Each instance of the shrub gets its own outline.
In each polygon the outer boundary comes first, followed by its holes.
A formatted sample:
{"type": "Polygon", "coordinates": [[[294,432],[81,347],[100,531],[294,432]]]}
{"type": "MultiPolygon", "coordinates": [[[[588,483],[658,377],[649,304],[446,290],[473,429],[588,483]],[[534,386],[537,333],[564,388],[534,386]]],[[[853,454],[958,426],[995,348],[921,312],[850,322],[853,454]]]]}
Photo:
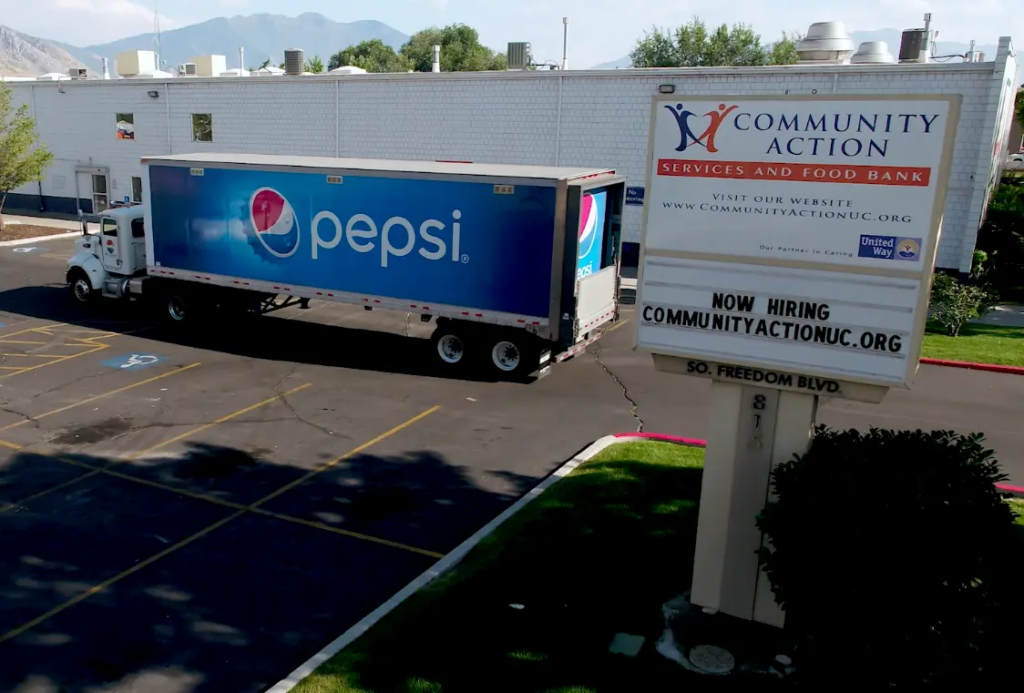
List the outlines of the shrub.
{"type": "Polygon", "coordinates": [[[1014,591],[1021,586],[1005,556],[1014,539],[1011,512],[993,485],[1005,478],[980,434],[964,436],[944,431],[834,431],[821,426],[808,453],[776,467],[772,484],[777,495],[758,519],[758,526],[770,539],[772,548],[761,551],[772,588],[786,615],[786,627],[797,639],[797,674],[832,684],[850,679],[863,685],[913,685],[924,682],[994,682],[1013,659],[1014,609],[1020,607],[1014,591]]]}
{"type": "Polygon", "coordinates": [[[985,287],[963,284],[953,277],[942,274],[935,274],[931,291],[931,319],[943,327],[947,334],[954,337],[958,336],[963,326],[971,320],[984,316],[993,309],[997,297],[985,287]]]}

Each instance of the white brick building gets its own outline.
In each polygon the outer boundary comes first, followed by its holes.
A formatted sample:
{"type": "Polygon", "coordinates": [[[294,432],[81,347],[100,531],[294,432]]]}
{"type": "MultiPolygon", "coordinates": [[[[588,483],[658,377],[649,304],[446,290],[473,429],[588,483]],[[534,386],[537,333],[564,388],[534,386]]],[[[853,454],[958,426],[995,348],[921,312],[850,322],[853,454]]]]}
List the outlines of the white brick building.
{"type": "MultiPolygon", "coordinates": [[[[783,67],[545,72],[465,73],[282,77],[141,79],[11,83],[16,100],[29,104],[41,137],[57,159],[43,182],[12,191],[7,209],[72,213],[140,195],[141,156],[211,151],[613,167],[643,186],[651,96],[664,84],[673,84],[678,95],[727,94],[831,94],[959,93],[964,96],[937,266],[968,272],[977,232],[993,181],[997,181],[1012,104],[1016,60],[1009,38],[1002,38],[994,62],[881,65],[803,65],[783,67]],[[195,114],[212,119],[212,141],[196,141],[193,123],[195,114]],[[118,136],[119,129],[133,130],[134,140],[118,136]]],[[[641,206],[627,206],[623,221],[623,241],[636,244],[641,220],[641,206]]]]}

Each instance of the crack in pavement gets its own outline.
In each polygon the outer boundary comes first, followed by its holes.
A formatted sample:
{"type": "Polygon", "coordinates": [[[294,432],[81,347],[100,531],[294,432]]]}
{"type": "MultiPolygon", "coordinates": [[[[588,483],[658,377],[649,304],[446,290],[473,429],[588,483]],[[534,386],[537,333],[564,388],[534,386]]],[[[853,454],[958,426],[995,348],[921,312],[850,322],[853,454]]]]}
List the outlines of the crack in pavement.
{"type": "Polygon", "coordinates": [[[601,360],[600,356],[602,348],[599,344],[595,344],[593,351],[594,362],[621,388],[623,398],[630,404],[630,414],[637,422],[636,433],[642,433],[645,425],[643,420],[639,414],[639,406],[635,399],[630,395],[627,387],[617,375],[601,360]]]}
{"type": "MultiPolygon", "coordinates": [[[[327,427],[310,420],[299,414],[286,396],[280,393],[279,398],[291,415],[290,419],[293,419],[301,423],[309,426],[333,438],[347,442],[353,439],[349,436],[335,432],[327,427]]],[[[293,376],[298,369],[296,364],[284,377],[283,376],[273,388],[274,392],[279,392],[281,387],[287,380],[293,376]]]]}

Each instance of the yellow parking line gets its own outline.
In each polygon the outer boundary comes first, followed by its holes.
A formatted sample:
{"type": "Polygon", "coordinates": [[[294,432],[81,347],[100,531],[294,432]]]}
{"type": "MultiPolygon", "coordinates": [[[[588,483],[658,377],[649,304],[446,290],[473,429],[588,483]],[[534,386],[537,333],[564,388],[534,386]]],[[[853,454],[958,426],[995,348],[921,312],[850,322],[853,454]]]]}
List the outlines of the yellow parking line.
{"type": "Polygon", "coordinates": [[[125,460],[134,460],[216,426],[255,410],[261,407],[310,387],[313,383],[307,383],[292,389],[220,418],[212,422],[205,424],[163,441],[151,447],[127,456],[125,460]]]}
{"type": "Polygon", "coordinates": [[[21,357],[44,358],[58,359],[62,357],[58,355],[41,354],[21,353],[0,353],[0,357],[21,357]]]}
{"type": "Polygon", "coordinates": [[[31,345],[45,345],[49,342],[38,341],[20,340],[12,340],[4,338],[0,338],[0,343],[8,344],[31,345]]]}
{"type": "Polygon", "coordinates": [[[22,446],[18,445],[2,439],[0,439],[0,447],[5,447],[9,449],[16,450],[21,450],[22,446]]]}
{"type": "Polygon", "coordinates": [[[176,375],[200,366],[202,364],[197,362],[144,380],[81,400],[74,403],[57,408],[5,426],[0,429],[5,431],[22,426],[34,421],[44,418],[108,397],[119,394],[138,387],[176,375]]]}
{"type": "Polygon", "coordinates": [[[74,354],[62,356],[45,363],[38,364],[34,366],[24,367],[19,368],[16,372],[0,376],[0,379],[12,377],[16,375],[46,367],[72,359],[77,358],[101,351],[110,347],[108,344],[101,344],[99,345],[90,345],[94,348],[74,354]]]}
{"type": "MultiPolygon", "coordinates": [[[[293,482],[246,507],[242,508],[159,552],[141,561],[124,571],[91,587],[41,615],[1,635],[0,644],[16,637],[96,594],[101,592],[151,564],[191,544],[248,512],[256,511],[259,506],[298,484],[293,482]]],[[[358,453],[413,424],[441,407],[435,406],[369,441],[304,476],[300,481],[309,478],[333,465],[358,453]]]]}
{"type": "Polygon", "coordinates": [[[620,321],[615,325],[603,331],[606,334],[612,332],[628,323],[631,320],[628,318],[620,321]]]}
{"type": "MultiPolygon", "coordinates": [[[[127,457],[114,460],[112,464],[117,464],[129,461],[149,452],[161,448],[207,429],[213,426],[230,420],[270,403],[311,386],[311,382],[267,399],[221,418],[211,423],[191,430],[183,434],[176,436],[146,450],[127,457]]],[[[17,502],[0,508],[0,513],[2,513],[58,490],[62,489],[105,472],[105,468],[89,466],[90,471],[65,482],[39,492],[17,502]]]]}
{"type": "Polygon", "coordinates": [[[0,366],[0,370],[13,370],[20,371],[24,369],[24,367],[18,366],[0,366]]]}
{"type": "Polygon", "coordinates": [[[53,328],[67,325],[67,323],[56,323],[52,325],[38,326],[30,328],[26,328],[19,331],[13,332],[6,335],[0,335],[0,341],[6,341],[7,338],[46,328],[53,328]]]}
{"type": "Polygon", "coordinates": [[[313,470],[269,494],[255,503],[251,507],[255,508],[292,489],[319,474],[333,467],[337,464],[355,455],[426,417],[440,409],[440,405],[436,405],[386,432],[313,470]]]}

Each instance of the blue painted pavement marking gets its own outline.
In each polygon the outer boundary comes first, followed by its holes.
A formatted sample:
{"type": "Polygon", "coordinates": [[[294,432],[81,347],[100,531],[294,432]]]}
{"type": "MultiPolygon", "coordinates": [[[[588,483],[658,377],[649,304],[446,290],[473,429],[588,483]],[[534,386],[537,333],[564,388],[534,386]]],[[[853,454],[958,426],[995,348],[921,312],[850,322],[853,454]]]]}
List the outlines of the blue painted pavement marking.
{"type": "Polygon", "coordinates": [[[153,354],[137,353],[131,353],[118,356],[101,362],[101,365],[112,368],[136,370],[150,366],[165,360],[164,358],[153,354]]]}

